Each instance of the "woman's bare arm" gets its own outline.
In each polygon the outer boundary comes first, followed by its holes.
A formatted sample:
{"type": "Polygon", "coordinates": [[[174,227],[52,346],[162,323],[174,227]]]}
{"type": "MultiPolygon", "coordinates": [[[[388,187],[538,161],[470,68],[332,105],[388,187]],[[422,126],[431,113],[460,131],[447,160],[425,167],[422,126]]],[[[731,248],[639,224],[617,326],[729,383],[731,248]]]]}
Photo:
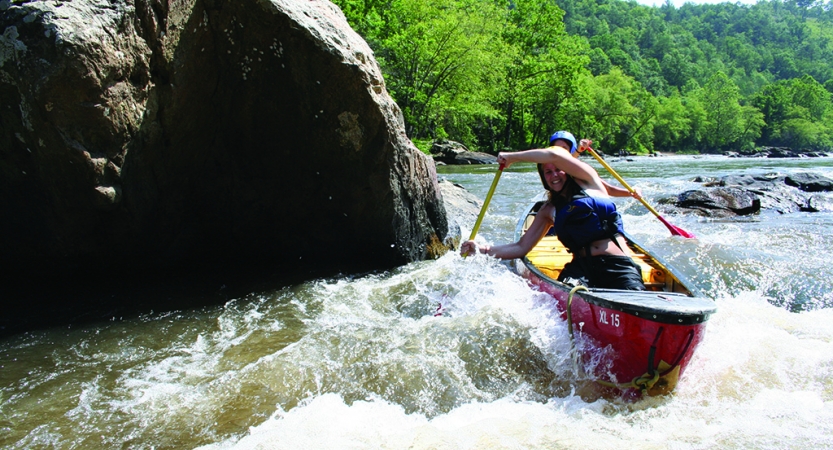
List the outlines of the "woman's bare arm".
{"type": "Polygon", "coordinates": [[[475,252],[488,254],[497,258],[507,260],[523,257],[537,244],[550,228],[553,224],[552,217],[552,205],[546,204],[538,213],[529,228],[517,242],[493,246],[485,245],[481,246],[472,241],[466,241],[461,246],[461,254],[465,256],[475,252]]]}
{"type": "Polygon", "coordinates": [[[498,161],[507,167],[516,162],[531,162],[541,164],[551,163],[575,179],[584,189],[595,189],[602,192],[606,192],[605,186],[595,169],[590,165],[571,156],[569,152],[559,147],[553,147],[545,149],[536,149],[517,152],[501,152],[498,156],[498,161]]]}

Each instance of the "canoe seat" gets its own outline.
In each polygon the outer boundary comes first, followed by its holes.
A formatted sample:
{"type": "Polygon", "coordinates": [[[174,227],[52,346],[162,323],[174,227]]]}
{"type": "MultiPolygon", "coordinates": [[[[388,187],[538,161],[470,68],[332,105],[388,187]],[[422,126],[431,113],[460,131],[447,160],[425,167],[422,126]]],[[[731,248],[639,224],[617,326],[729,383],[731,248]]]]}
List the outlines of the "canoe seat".
{"type": "Polygon", "coordinates": [[[662,270],[649,264],[650,258],[649,256],[641,253],[630,254],[635,263],[641,267],[643,282],[648,290],[659,291],[665,290],[666,284],[666,279],[665,272],[662,270]]]}
{"type": "MultiPolygon", "coordinates": [[[[564,265],[572,260],[572,254],[567,251],[556,237],[552,236],[545,236],[527,255],[528,259],[545,274],[554,279],[557,279],[564,265]]],[[[639,265],[642,271],[642,278],[648,290],[660,291],[664,290],[666,283],[666,279],[664,271],[652,266],[649,262],[651,257],[642,253],[631,253],[634,262],[639,265]]]]}

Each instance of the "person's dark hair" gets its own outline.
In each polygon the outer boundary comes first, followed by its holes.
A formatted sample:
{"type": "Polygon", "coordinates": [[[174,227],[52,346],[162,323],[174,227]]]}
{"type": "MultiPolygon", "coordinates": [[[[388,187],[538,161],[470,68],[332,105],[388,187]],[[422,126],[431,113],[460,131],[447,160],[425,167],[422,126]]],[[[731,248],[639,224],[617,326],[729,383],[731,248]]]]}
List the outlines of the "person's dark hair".
{"type": "Polygon", "coordinates": [[[564,186],[560,192],[553,191],[549,186],[544,175],[543,164],[537,164],[537,168],[542,184],[548,195],[548,201],[556,206],[560,206],[566,203],[575,195],[581,191],[581,188],[575,180],[568,173],[567,180],[564,186]]]}

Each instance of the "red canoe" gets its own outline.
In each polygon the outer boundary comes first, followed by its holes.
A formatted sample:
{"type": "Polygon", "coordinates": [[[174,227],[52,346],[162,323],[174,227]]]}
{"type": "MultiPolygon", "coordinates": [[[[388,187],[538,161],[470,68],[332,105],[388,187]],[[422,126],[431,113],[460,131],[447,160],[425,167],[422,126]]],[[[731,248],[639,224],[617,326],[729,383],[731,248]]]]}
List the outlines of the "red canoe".
{"type": "MultiPolygon", "coordinates": [[[[556,280],[561,268],[573,257],[554,236],[545,236],[525,258],[516,261],[517,271],[539,289],[554,297],[557,307],[563,318],[571,323],[571,335],[577,368],[581,374],[605,389],[613,389],[629,399],[643,395],[661,395],[673,391],[704,335],[706,323],[717,307],[712,300],[700,296],[688,286],[683,278],[666,264],[626,236],[633,258],[642,267],[643,279],[649,291],[642,292],[625,290],[574,288],[556,280]]],[[[537,202],[530,207],[520,220],[516,232],[517,239],[525,232],[543,202],[537,202]]]]}

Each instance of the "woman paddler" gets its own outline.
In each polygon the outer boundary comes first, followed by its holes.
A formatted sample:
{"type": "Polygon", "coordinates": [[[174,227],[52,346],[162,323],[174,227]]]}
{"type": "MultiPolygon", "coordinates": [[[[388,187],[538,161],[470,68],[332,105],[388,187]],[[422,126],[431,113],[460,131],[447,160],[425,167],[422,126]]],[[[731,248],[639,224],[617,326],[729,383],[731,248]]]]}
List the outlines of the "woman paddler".
{"type": "MultiPolygon", "coordinates": [[[[572,261],[566,264],[557,279],[567,284],[601,288],[645,290],[640,269],[627,254],[622,220],[610,196],[639,196],[625,189],[612,186],[602,181],[597,172],[589,165],[572,156],[578,151],[576,140],[570,132],[558,131],[550,137],[551,148],[499,153],[498,160],[505,168],[516,162],[536,162],[542,183],[548,192],[548,201],[538,212],[529,228],[517,242],[503,245],[479,245],[470,239],[461,245],[461,254],[466,255],[476,252],[483,253],[502,259],[512,259],[524,257],[552,228],[558,238],[573,255],[572,261]]],[[[593,142],[587,140],[581,140],[582,150],[593,142]]]]}

